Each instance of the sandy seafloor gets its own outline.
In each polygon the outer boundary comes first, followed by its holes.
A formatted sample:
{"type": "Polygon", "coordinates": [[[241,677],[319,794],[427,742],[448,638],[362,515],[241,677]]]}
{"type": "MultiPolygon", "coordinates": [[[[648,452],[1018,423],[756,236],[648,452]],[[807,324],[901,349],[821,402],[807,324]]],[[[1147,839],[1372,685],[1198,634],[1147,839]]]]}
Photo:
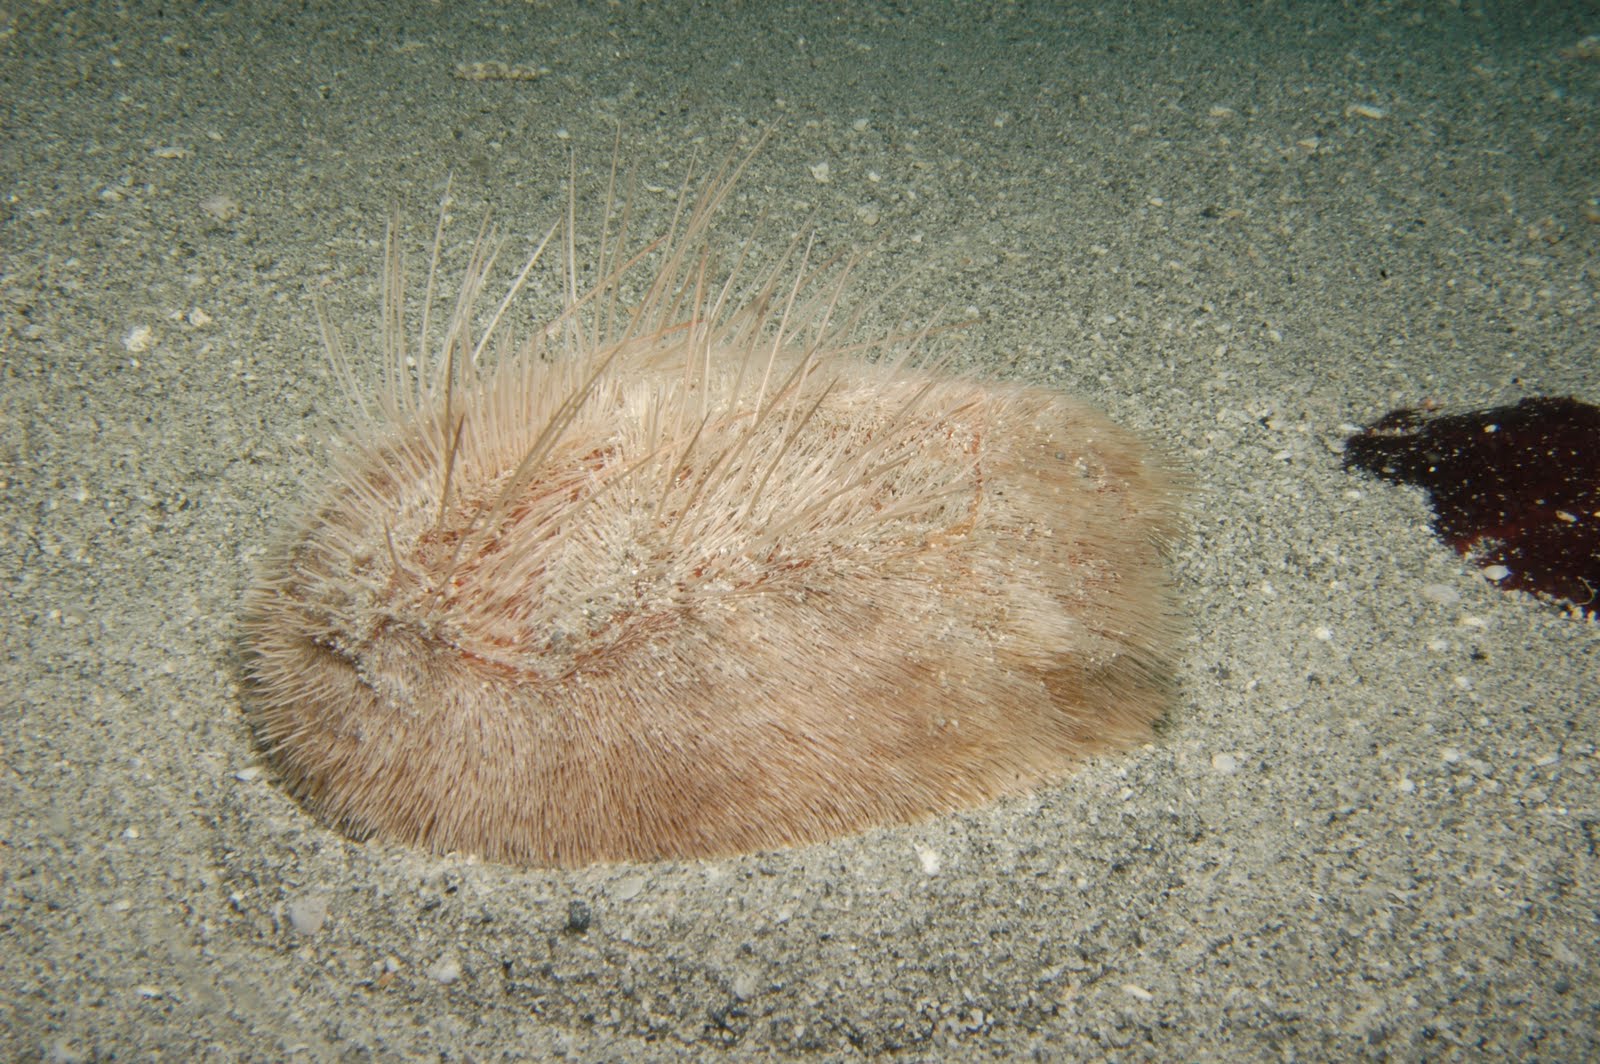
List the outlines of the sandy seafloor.
{"type": "Polygon", "coordinates": [[[0,700],[0,1058],[67,1060],[653,1059],[1574,1060],[1600,1058],[1600,629],[1528,596],[1504,594],[1430,535],[1424,496],[1342,471],[1341,438],[1394,406],[1433,402],[1461,410],[1547,393],[1600,400],[1600,61],[1562,52],[1600,28],[1592,3],[1107,4],[52,4],[16,0],[0,11],[2,565],[6,600],[0,700]],[[742,150],[772,127],[723,222],[730,246],[764,215],[776,247],[809,219],[828,251],[872,250],[858,282],[868,296],[908,277],[882,322],[979,319],[947,347],[963,367],[1076,392],[1165,444],[1200,484],[1201,504],[1176,563],[1193,624],[1176,708],[1154,741],[1021,801],[811,848],[704,863],[532,872],[345,841],[277,790],[241,716],[237,609],[251,569],[345,404],[320,347],[312,293],[354,340],[371,338],[385,216],[398,210],[420,255],[448,173],[462,242],[485,206],[517,241],[532,240],[561,208],[570,149],[592,206],[616,137],[640,176],[639,217],[661,219],[687,166],[742,150]],[[487,60],[547,69],[536,81],[462,81],[456,65],[487,60]]]}

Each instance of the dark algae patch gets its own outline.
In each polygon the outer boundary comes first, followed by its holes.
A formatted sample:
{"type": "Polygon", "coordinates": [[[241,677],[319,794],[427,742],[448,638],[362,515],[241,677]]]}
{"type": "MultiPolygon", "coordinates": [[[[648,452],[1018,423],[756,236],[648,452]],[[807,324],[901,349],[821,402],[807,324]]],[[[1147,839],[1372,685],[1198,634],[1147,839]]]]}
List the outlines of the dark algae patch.
{"type": "Polygon", "coordinates": [[[1422,486],[1430,494],[1436,533],[1459,552],[1483,567],[1501,566],[1507,571],[1497,582],[1503,588],[1537,592],[1569,601],[1592,616],[1600,607],[1600,408],[1569,397],[1536,397],[1493,409],[1430,417],[1412,409],[1395,410],[1346,440],[1345,464],[1395,482],[1422,486]]]}

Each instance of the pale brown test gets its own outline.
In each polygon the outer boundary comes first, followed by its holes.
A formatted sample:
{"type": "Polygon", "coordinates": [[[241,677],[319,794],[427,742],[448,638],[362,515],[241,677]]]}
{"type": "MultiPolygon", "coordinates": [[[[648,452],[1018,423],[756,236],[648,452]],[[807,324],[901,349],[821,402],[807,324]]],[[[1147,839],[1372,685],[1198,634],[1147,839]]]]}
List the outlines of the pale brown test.
{"type": "MultiPolygon", "coordinates": [[[[739,262],[714,284],[708,225],[738,174],[716,177],[662,239],[635,256],[609,195],[593,286],[581,290],[571,215],[562,235],[566,307],[519,345],[507,325],[529,269],[499,301],[483,296],[494,241],[480,240],[447,321],[423,324],[420,344],[405,343],[403,268],[391,253],[385,334],[386,386],[364,402],[343,354],[334,351],[363,413],[263,570],[246,606],[249,719],[289,789],[325,820],[352,834],[539,865],[714,856],[813,841],[981,803],[1056,779],[1088,753],[1141,740],[1169,704],[1180,626],[1165,555],[1181,524],[1181,487],[1141,440],[1059,392],[920,369],[918,337],[890,339],[867,361],[841,306],[844,271],[814,271],[802,245],[759,272],[739,262]]],[[[438,244],[425,298],[432,320],[438,244]]]]}

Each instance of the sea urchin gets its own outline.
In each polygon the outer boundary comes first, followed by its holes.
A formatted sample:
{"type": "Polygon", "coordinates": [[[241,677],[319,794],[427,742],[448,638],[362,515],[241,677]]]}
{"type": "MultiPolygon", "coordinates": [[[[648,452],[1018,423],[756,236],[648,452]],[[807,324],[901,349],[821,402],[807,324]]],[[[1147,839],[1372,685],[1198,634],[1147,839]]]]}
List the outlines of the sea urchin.
{"type": "Polygon", "coordinates": [[[331,330],[328,344],[359,415],[335,445],[332,466],[268,558],[246,605],[247,717],[290,792],[345,832],[538,866],[713,856],[811,841],[983,802],[1057,777],[1087,753],[1140,739],[1168,704],[1178,629],[1165,557],[1182,505],[1172,477],[1136,437],[1054,390],[947,375],[921,365],[919,336],[854,344],[858,323],[840,309],[845,268],[816,268],[803,241],[765,267],[715,268],[708,226],[734,185],[736,167],[682,200],[665,235],[633,251],[627,210],[609,191],[594,261],[580,263],[572,207],[499,300],[484,296],[499,242],[481,230],[450,314],[437,315],[439,236],[413,343],[397,240],[390,235],[383,321],[385,382],[366,396],[331,330]],[[530,275],[556,257],[563,305],[544,326],[511,338],[530,275]]]}

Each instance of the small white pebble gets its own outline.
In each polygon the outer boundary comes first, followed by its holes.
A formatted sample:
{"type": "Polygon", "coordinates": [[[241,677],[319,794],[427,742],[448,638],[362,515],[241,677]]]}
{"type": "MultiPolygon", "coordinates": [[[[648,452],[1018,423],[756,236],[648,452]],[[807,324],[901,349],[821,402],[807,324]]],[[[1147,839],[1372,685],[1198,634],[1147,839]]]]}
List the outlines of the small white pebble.
{"type": "Polygon", "coordinates": [[[459,961],[455,956],[447,954],[426,969],[428,977],[443,985],[450,985],[459,981],[463,972],[459,961]]]}
{"type": "Polygon", "coordinates": [[[1452,586],[1441,583],[1431,583],[1423,586],[1421,593],[1422,597],[1430,601],[1444,605],[1450,605],[1456,603],[1459,599],[1459,592],[1452,586]]]}
{"type": "Polygon", "coordinates": [[[1148,990],[1134,984],[1128,983],[1123,985],[1121,989],[1130,996],[1142,1001],[1148,1001],[1153,999],[1153,994],[1148,990]]]}
{"type": "Polygon", "coordinates": [[[1329,642],[1333,640],[1333,633],[1331,629],[1326,626],[1319,626],[1313,630],[1314,637],[1320,641],[1329,642]]]}
{"type": "Polygon", "coordinates": [[[1214,771],[1224,775],[1230,775],[1236,773],[1239,767],[1239,762],[1236,755],[1224,752],[1212,754],[1211,763],[1214,771]]]}
{"type": "Polygon", "coordinates": [[[819,183],[829,183],[831,180],[831,169],[830,164],[826,161],[822,161],[810,165],[809,169],[813,179],[819,183]]]}
{"type": "Polygon", "coordinates": [[[240,770],[233,775],[235,779],[242,782],[253,782],[261,776],[263,770],[258,766],[249,766],[240,770]]]}
{"type": "Polygon", "coordinates": [[[136,325],[129,328],[123,336],[121,341],[122,345],[128,352],[136,354],[147,352],[154,344],[154,331],[150,325],[136,325]]]}
{"type": "Polygon", "coordinates": [[[938,874],[942,867],[942,857],[937,851],[919,844],[916,849],[924,873],[928,875],[938,874]]]}
{"type": "Polygon", "coordinates": [[[644,877],[637,875],[628,875],[614,883],[609,892],[613,898],[624,901],[633,899],[641,893],[645,884],[644,877]]]}
{"type": "Polygon", "coordinates": [[[1489,580],[1498,582],[1503,580],[1511,574],[1511,570],[1505,566],[1496,564],[1484,567],[1482,571],[1484,576],[1489,580]]]}
{"type": "Polygon", "coordinates": [[[239,215],[241,208],[240,202],[233,196],[226,194],[216,194],[205,197],[199,204],[201,210],[216,221],[225,223],[234,219],[239,215]]]}
{"type": "Polygon", "coordinates": [[[315,935],[324,927],[328,913],[328,904],[326,896],[317,894],[300,897],[289,903],[287,911],[289,920],[295,931],[303,935],[315,935]]]}
{"type": "Polygon", "coordinates": [[[1408,777],[1402,776],[1398,781],[1395,788],[1403,794],[1411,794],[1415,792],[1416,788],[1415,782],[1408,777]]]}
{"type": "Polygon", "coordinates": [[[866,118],[857,118],[852,123],[852,128],[857,132],[865,132],[869,127],[869,120],[866,118]]]}
{"type": "Polygon", "coordinates": [[[1441,757],[1444,762],[1448,764],[1453,764],[1457,763],[1461,760],[1462,756],[1461,752],[1456,748],[1452,747],[1446,747],[1441,753],[1441,757]]]}

